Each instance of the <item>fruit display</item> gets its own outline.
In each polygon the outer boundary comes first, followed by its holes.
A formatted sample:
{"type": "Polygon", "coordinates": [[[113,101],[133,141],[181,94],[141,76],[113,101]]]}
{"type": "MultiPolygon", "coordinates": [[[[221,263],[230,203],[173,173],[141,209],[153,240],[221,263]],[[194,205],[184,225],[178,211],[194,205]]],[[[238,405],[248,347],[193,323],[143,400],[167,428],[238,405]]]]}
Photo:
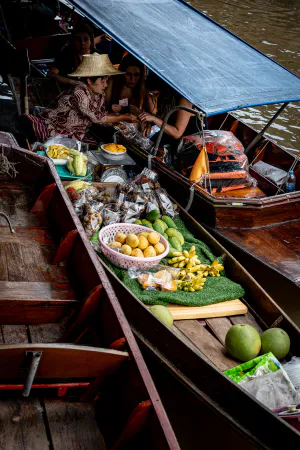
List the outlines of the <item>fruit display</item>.
{"type": "Polygon", "coordinates": [[[123,254],[128,256],[142,258],[149,258],[154,257],[160,255],[164,253],[166,249],[164,245],[160,242],[161,238],[159,234],[154,231],[148,232],[142,232],[137,235],[133,233],[126,234],[119,232],[115,234],[113,241],[108,244],[110,248],[123,254]]]}
{"type": "Polygon", "coordinates": [[[289,352],[290,348],[290,339],[287,333],[283,329],[279,328],[270,328],[264,332],[261,336],[261,353],[265,353],[272,352],[277,359],[281,360],[285,358],[289,352]]]}
{"type": "Polygon", "coordinates": [[[287,333],[283,329],[277,328],[271,328],[263,332],[261,336],[259,334],[253,327],[247,324],[239,324],[231,327],[226,334],[225,343],[226,349],[231,356],[242,361],[248,361],[256,357],[259,353],[263,354],[272,353],[279,361],[285,358],[289,352],[290,348],[290,339],[287,333]]]}
{"type": "Polygon", "coordinates": [[[170,311],[165,306],[159,305],[154,305],[149,308],[152,313],[162,322],[168,327],[170,328],[173,324],[173,317],[170,311]]]}
{"type": "Polygon", "coordinates": [[[251,360],[256,357],[259,353],[261,348],[261,339],[259,333],[251,326],[247,324],[236,324],[229,329],[226,335],[225,341],[225,345],[226,349],[231,356],[241,361],[247,361],[251,360]]]}
{"type": "Polygon", "coordinates": [[[74,149],[70,149],[70,155],[68,160],[67,167],[71,174],[77,176],[83,176],[83,177],[87,175],[87,166],[88,160],[87,156],[80,152],[74,149]]]}
{"type": "Polygon", "coordinates": [[[54,159],[65,159],[67,160],[70,154],[70,149],[62,145],[55,144],[48,146],[48,150],[47,152],[48,156],[54,159]]]}

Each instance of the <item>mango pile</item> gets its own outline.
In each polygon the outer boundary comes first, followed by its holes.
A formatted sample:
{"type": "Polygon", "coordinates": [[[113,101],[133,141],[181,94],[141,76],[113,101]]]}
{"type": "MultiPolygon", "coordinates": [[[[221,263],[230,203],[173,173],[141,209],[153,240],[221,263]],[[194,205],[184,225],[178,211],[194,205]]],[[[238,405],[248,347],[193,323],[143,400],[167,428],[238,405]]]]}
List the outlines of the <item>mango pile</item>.
{"type": "Polygon", "coordinates": [[[128,256],[143,258],[155,257],[165,252],[165,247],[160,241],[160,236],[157,232],[154,231],[150,232],[142,232],[136,235],[132,233],[126,235],[125,233],[119,232],[114,236],[114,241],[109,244],[108,246],[116,251],[128,256]]]}
{"type": "Polygon", "coordinates": [[[147,219],[138,220],[134,223],[139,224],[154,230],[158,233],[162,235],[169,243],[170,249],[168,256],[172,256],[173,252],[182,252],[182,247],[184,244],[184,238],[182,234],[178,231],[175,222],[169,216],[164,215],[159,219],[160,212],[158,210],[154,210],[147,214],[147,219]]]}
{"type": "Polygon", "coordinates": [[[203,289],[207,276],[216,277],[220,277],[220,271],[224,270],[223,266],[216,258],[211,265],[206,264],[202,264],[197,255],[195,246],[192,246],[189,251],[185,250],[181,252],[176,251],[172,253],[172,257],[167,263],[175,268],[181,269],[179,273],[179,279],[177,282],[177,288],[186,292],[194,292],[203,289]]]}

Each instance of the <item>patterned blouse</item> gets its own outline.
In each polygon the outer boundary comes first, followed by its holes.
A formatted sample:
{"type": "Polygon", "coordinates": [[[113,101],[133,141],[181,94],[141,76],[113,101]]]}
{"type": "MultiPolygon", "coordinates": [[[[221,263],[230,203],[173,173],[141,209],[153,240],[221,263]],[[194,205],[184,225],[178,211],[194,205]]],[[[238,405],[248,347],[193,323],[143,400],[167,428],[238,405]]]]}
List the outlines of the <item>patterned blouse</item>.
{"type": "Polygon", "coordinates": [[[54,136],[58,134],[66,135],[79,140],[83,140],[89,128],[93,124],[101,124],[105,120],[106,114],[105,95],[98,94],[93,98],[87,86],[82,83],[78,83],[72,90],[62,94],[57,98],[55,107],[51,109],[46,109],[39,115],[47,125],[49,135],[54,136]]]}

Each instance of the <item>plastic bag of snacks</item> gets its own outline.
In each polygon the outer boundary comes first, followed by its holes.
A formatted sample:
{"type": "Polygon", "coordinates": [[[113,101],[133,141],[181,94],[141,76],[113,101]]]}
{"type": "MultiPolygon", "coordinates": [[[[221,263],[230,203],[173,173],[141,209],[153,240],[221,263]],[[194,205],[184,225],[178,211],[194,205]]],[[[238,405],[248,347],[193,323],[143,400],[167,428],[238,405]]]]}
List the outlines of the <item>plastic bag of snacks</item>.
{"type": "Polygon", "coordinates": [[[94,202],[89,204],[84,217],[83,218],[83,226],[85,230],[88,237],[89,238],[91,238],[96,232],[100,230],[103,220],[102,214],[103,204],[98,202],[94,202]]]}
{"type": "Polygon", "coordinates": [[[173,204],[169,198],[166,190],[162,188],[160,188],[155,190],[155,193],[159,203],[161,213],[164,215],[168,215],[169,217],[174,218],[176,214],[173,204]]]}
{"type": "Polygon", "coordinates": [[[145,204],[141,203],[137,203],[125,201],[123,205],[122,206],[122,212],[121,221],[125,223],[135,223],[140,217],[145,208],[145,204]]]}
{"type": "Polygon", "coordinates": [[[111,225],[112,224],[121,222],[121,215],[119,211],[114,210],[114,208],[107,206],[103,208],[102,213],[103,222],[103,226],[111,225]]]}
{"type": "Polygon", "coordinates": [[[129,268],[128,273],[129,278],[138,279],[139,284],[141,285],[144,290],[160,290],[166,292],[173,292],[177,290],[177,280],[179,276],[180,269],[173,268],[163,265],[159,265],[150,269],[146,270],[141,270],[134,268],[129,268]]]}

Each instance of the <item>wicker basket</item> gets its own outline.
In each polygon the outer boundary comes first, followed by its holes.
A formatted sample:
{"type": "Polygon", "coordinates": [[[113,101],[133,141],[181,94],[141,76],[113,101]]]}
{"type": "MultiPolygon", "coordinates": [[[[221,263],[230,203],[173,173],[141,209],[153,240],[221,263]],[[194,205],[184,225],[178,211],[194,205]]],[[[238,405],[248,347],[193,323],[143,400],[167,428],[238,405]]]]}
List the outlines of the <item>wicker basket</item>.
{"type": "Polygon", "coordinates": [[[125,255],[113,249],[109,248],[107,244],[111,243],[114,239],[114,237],[117,232],[121,232],[127,235],[131,233],[137,234],[143,232],[150,232],[149,228],[142,226],[133,224],[121,223],[109,225],[101,229],[98,236],[99,241],[102,248],[102,252],[107,259],[114,265],[120,268],[128,270],[130,268],[135,268],[144,269],[156,266],[169,252],[169,245],[167,240],[160,234],[160,241],[166,248],[165,252],[155,257],[143,258],[133,257],[125,255]]]}

